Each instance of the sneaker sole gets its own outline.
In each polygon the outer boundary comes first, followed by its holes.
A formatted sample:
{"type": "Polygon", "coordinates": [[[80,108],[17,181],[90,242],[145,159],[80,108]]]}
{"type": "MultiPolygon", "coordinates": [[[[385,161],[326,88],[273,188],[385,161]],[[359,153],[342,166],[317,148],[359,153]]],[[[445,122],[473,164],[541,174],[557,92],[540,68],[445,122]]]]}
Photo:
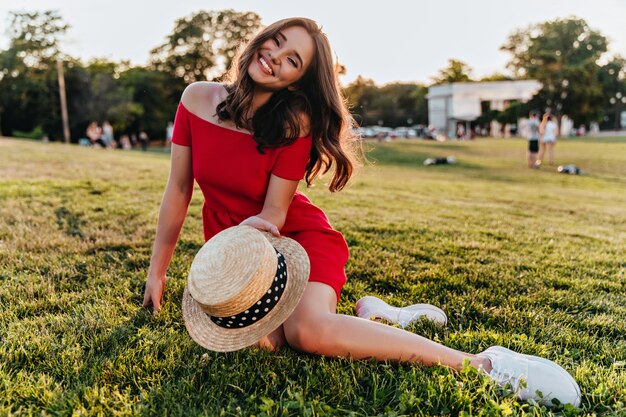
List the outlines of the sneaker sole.
{"type": "Polygon", "coordinates": [[[570,383],[570,384],[575,390],[577,394],[577,401],[573,405],[578,408],[581,402],[582,394],[578,385],[573,377],[564,369],[559,365],[554,362],[547,359],[532,355],[521,354],[501,346],[493,346],[487,350],[506,352],[510,354],[514,354],[529,359],[546,364],[553,365],[557,365],[561,373],[566,376],[566,378],[570,383]]]}

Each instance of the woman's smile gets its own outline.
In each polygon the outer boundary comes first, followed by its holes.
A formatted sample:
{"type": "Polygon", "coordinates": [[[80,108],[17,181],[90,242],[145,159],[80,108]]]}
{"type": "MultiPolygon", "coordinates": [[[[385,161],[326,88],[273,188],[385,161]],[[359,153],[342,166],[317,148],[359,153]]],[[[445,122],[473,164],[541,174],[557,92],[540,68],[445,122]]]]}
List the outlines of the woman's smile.
{"type": "Polygon", "coordinates": [[[263,72],[264,72],[269,75],[274,75],[274,71],[273,70],[270,66],[267,61],[264,57],[260,55],[258,61],[257,61],[259,64],[263,72]]]}

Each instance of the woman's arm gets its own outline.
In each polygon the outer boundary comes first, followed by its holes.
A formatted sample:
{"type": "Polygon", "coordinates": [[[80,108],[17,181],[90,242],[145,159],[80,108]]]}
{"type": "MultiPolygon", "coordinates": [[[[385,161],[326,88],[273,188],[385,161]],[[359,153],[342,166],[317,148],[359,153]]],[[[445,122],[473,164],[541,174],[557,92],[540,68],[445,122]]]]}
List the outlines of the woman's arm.
{"type": "Polygon", "coordinates": [[[548,118],[544,116],[540,124],[539,128],[540,132],[540,135],[543,136],[545,131],[545,127],[547,123],[548,119],[548,118]]]}
{"type": "Polygon", "coordinates": [[[146,285],[143,303],[144,306],[152,305],[155,311],[160,310],[162,298],[165,286],[166,273],[184,221],[193,192],[193,176],[192,169],[191,148],[183,146],[172,144],[171,164],[170,173],[163,197],[160,209],[156,234],[146,285]]]}
{"type": "Polygon", "coordinates": [[[272,174],[270,178],[269,184],[262,211],[257,215],[244,220],[241,224],[252,226],[260,230],[267,231],[276,236],[280,236],[279,231],[285,223],[286,215],[298,185],[299,181],[290,180],[284,179],[272,174]]]}
{"type": "Polygon", "coordinates": [[[543,143],[543,139],[545,127],[545,120],[542,120],[538,127],[539,131],[539,139],[538,137],[539,143],[543,143]]]}

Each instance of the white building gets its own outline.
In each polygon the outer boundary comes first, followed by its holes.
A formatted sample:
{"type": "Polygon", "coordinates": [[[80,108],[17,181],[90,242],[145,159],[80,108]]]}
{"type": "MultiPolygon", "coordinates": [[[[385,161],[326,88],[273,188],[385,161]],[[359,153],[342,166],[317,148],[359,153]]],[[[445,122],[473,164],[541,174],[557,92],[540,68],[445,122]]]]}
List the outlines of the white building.
{"type": "Polygon", "coordinates": [[[518,81],[468,82],[453,83],[433,86],[429,88],[428,99],[429,123],[439,132],[450,138],[455,136],[457,123],[462,122],[469,123],[481,115],[481,102],[486,101],[490,102],[490,109],[504,110],[506,103],[512,100],[518,100],[524,102],[529,100],[543,87],[540,82],[533,80],[520,80],[518,81]]]}

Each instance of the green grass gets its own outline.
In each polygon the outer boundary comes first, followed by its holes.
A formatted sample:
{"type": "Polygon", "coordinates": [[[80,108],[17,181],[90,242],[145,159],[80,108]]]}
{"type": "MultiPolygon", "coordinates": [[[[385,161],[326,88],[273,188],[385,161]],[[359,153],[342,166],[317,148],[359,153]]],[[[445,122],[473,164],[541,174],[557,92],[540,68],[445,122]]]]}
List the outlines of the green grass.
{"type": "MultiPolygon", "coordinates": [[[[210,353],[195,345],[184,329],[180,303],[187,270],[202,241],[201,194],[196,192],[169,273],[163,310],[157,317],[140,307],[160,200],[170,165],[166,154],[98,150],[0,138],[0,415],[223,415],[227,416],[322,415],[543,415],[550,411],[535,404],[520,403],[468,368],[459,374],[440,367],[364,362],[309,356],[285,349],[276,354],[249,349],[229,354],[210,353]]],[[[525,141],[486,139],[470,143],[438,143],[407,141],[370,146],[369,158],[375,162],[361,171],[350,188],[336,195],[326,192],[321,181],[306,193],[326,211],[334,226],[343,232],[351,248],[347,283],[337,310],[352,315],[354,302],[363,295],[376,294],[394,305],[429,301],[447,311],[450,321],[446,329],[421,321],[408,329],[454,348],[476,353],[495,343],[554,360],[574,375],[584,393],[581,411],[558,407],[551,412],[568,415],[626,415],[626,138],[560,140],[556,150],[558,163],[575,163],[587,173],[582,176],[560,175],[553,166],[536,171],[525,168],[525,141]],[[456,155],[457,165],[423,167],[425,157],[456,155]]]]}

